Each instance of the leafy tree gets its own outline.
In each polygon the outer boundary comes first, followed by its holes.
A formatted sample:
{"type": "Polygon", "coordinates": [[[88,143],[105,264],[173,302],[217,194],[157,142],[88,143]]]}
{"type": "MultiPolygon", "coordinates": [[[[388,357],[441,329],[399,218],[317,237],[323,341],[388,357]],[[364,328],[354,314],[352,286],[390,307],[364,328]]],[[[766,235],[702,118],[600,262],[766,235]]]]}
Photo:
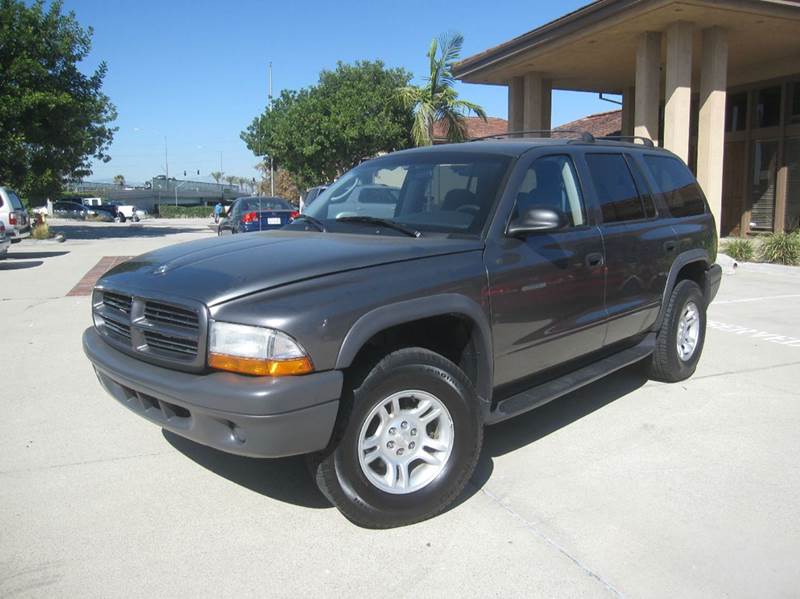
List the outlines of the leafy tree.
{"type": "Polygon", "coordinates": [[[409,146],[412,115],[400,98],[399,89],[410,82],[410,74],[402,69],[387,69],[381,61],[362,61],[351,65],[339,63],[334,71],[322,71],[317,85],[297,91],[284,90],[276,100],[272,109],[255,118],[241,137],[255,155],[272,157],[274,164],[289,173],[297,186],[306,187],[331,181],[360,162],[381,152],[391,151],[409,146]]]}
{"type": "Polygon", "coordinates": [[[210,176],[214,179],[216,183],[219,183],[222,179],[224,175],[224,173],[220,171],[214,171],[210,173],[210,176]]]}
{"type": "Polygon", "coordinates": [[[124,186],[125,184],[125,179],[123,175],[119,174],[115,176],[114,175],[113,182],[114,184],[120,186],[124,186]]]}
{"type": "Polygon", "coordinates": [[[465,141],[467,132],[465,116],[472,112],[485,121],[486,115],[482,107],[469,101],[458,99],[458,95],[453,86],[455,81],[452,72],[452,67],[460,55],[463,44],[463,36],[459,33],[451,33],[432,40],[427,56],[429,60],[429,73],[425,78],[426,83],[422,87],[406,86],[400,92],[407,106],[414,110],[414,121],[412,131],[414,142],[417,146],[431,145],[433,140],[433,127],[435,122],[443,121],[446,129],[448,140],[452,142],[465,141]]]}
{"type": "MultiPolygon", "coordinates": [[[[292,175],[286,170],[280,167],[275,170],[275,195],[288,200],[298,205],[301,193],[294,181],[292,175]]],[[[257,184],[257,190],[259,194],[268,196],[272,193],[270,182],[270,170],[268,162],[261,162],[255,166],[262,174],[262,178],[257,184]]]]}
{"type": "Polygon", "coordinates": [[[79,65],[89,54],[91,47],[92,28],[82,29],[72,12],[62,15],[62,2],[57,0],[46,6],[44,0],[36,0],[28,6],[23,0],[0,0],[0,180],[32,198],[40,199],[57,194],[65,180],[82,178],[90,174],[90,159],[94,158],[106,162],[111,159],[107,152],[116,129],[108,125],[117,118],[115,108],[101,89],[108,68],[103,61],[89,76],[80,71],[79,65]]]}

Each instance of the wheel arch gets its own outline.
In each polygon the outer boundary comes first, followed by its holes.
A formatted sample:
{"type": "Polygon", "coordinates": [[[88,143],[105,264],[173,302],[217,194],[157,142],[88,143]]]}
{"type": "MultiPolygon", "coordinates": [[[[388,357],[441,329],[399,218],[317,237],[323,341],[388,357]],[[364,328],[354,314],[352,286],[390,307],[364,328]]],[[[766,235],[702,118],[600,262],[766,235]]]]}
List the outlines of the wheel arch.
{"type": "Polygon", "coordinates": [[[678,255],[672,264],[669,272],[664,290],[659,314],[652,330],[658,330],[661,325],[669,298],[678,282],[684,279],[694,280],[699,285],[705,296],[708,294],[705,283],[705,273],[711,265],[709,254],[707,250],[698,248],[684,252],[678,255]]]}
{"type": "Polygon", "coordinates": [[[439,294],[432,296],[403,301],[375,308],[358,318],[346,335],[337,355],[336,369],[345,369],[351,366],[355,358],[366,344],[377,335],[394,327],[436,317],[457,316],[471,323],[471,341],[475,345],[476,355],[475,391],[485,406],[490,401],[493,381],[492,337],[488,319],[478,303],[460,294],[439,294]]]}

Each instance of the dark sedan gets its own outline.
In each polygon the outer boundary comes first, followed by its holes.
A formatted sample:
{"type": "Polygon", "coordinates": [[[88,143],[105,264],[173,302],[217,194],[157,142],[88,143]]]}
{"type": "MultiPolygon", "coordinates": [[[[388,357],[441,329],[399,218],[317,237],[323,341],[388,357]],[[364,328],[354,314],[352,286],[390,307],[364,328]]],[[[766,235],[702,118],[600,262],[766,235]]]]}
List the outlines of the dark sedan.
{"type": "Polygon", "coordinates": [[[235,200],[227,215],[219,224],[218,233],[220,235],[279,229],[292,221],[300,214],[288,201],[277,197],[251,197],[242,197],[235,200]]]}

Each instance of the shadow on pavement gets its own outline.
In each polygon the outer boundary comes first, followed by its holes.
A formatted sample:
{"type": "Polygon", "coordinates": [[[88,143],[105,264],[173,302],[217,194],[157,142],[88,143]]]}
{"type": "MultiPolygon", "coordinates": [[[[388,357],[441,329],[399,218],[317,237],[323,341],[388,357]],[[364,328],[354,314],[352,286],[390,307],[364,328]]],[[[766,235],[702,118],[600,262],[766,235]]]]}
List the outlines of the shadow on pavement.
{"type": "MultiPolygon", "coordinates": [[[[448,511],[464,502],[481,489],[490,479],[494,468],[493,459],[524,447],[582,418],[643,386],[647,381],[640,366],[631,366],[536,409],[505,422],[485,429],[484,445],[476,470],[466,488],[448,511]]],[[[327,508],[331,505],[318,490],[301,456],[281,459],[258,459],[235,456],[198,444],[167,431],[162,433],[170,444],[198,464],[227,479],[261,494],[281,501],[311,508],[327,508]]]]}
{"type": "Polygon", "coordinates": [[[45,263],[41,260],[28,261],[18,262],[13,262],[6,259],[0,261],[0,271],[5,270],[15,270],[32,268],[40,266],[45,263]]]}
{"type": "Polygon", "coordinates": [[[191,441],[166,430],[162,430],[163,435],[170,444],[193,461],[216,474],[253,491],[277,500],[305,507],[318,509],[333,507],[318,489],[305,465],[305,460],[302,456],[274,459],[261,459],[244,457],[226,453],[191,441]]]}
{"type": "Polygon", "coordinates": [[[6,258],[15,260],[34,259],[57,257],[69,254],[69,251],[45,251],[41,252],[31,251],[26,252],[9,252],[6,258]]]}
{"type": "Polygon", "coordinates": [[[151,226],[140,224],[121,224],[114,224],[93,226],[79,225],[51,225],[50,230],[55,233],[61,233],[69,240],[90,240],[120,238],[133,238],[140,237],[147,238],[162,237],[175,234],[186,233],[207,232],[208,228],[191,226],[184,227],[162,226],[151,226]]]}
{"type": "Polygon", "coordinates": [[[531,411],[504,422],[485,429],[484,444],[480,459],[471,480],[453,507],[460,504],[480,490],[490,480],[494,467],[493,458],[502,456],[535,442],[558,430],[575,422],[582,418],[643,386],[648,380],[640,366],[633,365],[531,411]]]}

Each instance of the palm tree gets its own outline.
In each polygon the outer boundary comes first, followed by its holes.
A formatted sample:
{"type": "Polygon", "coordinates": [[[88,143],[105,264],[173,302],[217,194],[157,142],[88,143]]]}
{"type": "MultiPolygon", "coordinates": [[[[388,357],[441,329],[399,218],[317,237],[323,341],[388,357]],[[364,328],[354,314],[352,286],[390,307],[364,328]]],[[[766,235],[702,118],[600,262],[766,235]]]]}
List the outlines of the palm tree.
{"type": "Polygon", "coordinates": [[[121,187],[125,185],[125,179],[123,175],[120,174],[113,177],[113,183],[116,185],[121,187]]]}
{"type": "Polygon", "coordinates": [[[469,101],[458,99],[458,95],[454,88],[454,78],[452,72],[452,66],[459,57],[463,43],[463,36],[459,33],[449,33],[433,39],[427,54],[431,71],[425,79],[426,84],[420,87],[408,86],[401,88],[401,96],[408,107],[414,110],[414,121],[412,129],[412,137],[417,146],[432,145],[434,123],[442,121],[446,128],[448,141],[455,142],[465,141],[467,132],[465,116],[472,112],[486,122],[486,114],[482,107],[469,101]]]}
{"type": "Polygon", "coordinates": [[[235,176],[229,175],[224,177],[225,181],[229,184],[228,185],[232,186],[236,183],[238,178],[235,176]]]}
{"type": "Polygon", "coordinates": [[[210,176],[214,179],[216,183],[219,183],[222,178],[223,178],[224,174],[223,172],[219,171],[214,171],[210,173],[210,176]]]}

